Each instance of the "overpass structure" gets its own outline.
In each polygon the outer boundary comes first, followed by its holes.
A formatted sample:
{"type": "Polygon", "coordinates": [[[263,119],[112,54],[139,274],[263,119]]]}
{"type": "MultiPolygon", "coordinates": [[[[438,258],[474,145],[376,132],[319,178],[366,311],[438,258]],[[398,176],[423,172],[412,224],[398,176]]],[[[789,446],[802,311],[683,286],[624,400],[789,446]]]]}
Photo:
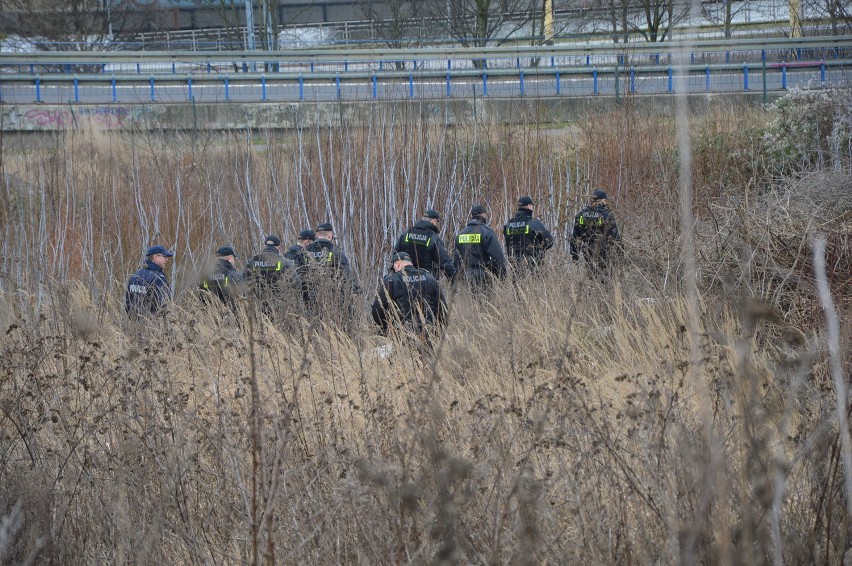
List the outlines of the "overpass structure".
{"type": "MultiPolygon", "coordinates": [[[[322,24],[358,21],[365,19],[360,0],[277,0],[273,8],[276,21],[285,22],[289,25],[298,24],[322,24]]],[[[189,0],[167,0],[158,2],[159,7],[164,11],[171,14],[173,29],[195,29],[221,26],[218,3],[208,6],[189,0]]],[[[232,9],[245,23],[245,10],[243,0],[237,0],[232,9]]],[[[255,0],[255,9],[261,10],[259,3],[255,0]]]]}
{"type": "Polygon", "coordinates": [[[376,102],[533,101],[562,105],[571,100],[648,98],[656,102],[677,93],[704,96],[741,95],[767,102],[770,96],[798,85],[814,88],[852,83],[852,36],[811,38],[676,42],[661,44],[616,44],[398,49],[321,49],[276,51],[154,52],[0,53],[0,102],[4,103],[3,128],[23,130],[55,127],[56,121],[33,109],[59,104],[67,117],[88,116],[110,127],[113,117],[133,115],[133,108],[145,107],[147,113],[190,109],[194,114],[202,104],[215,109],[215,114],[230,106],[255,109],[272,105],[332,104],[376,102]]]}
{"type": "MultiPolygon", "coordinates": [[[[232,2],[179,0],[101,0],[87,5],[84,10],[90,18],[108,21],[110,29],[117,33],[127,34],[141,31],[164,30],[195,30],[207,28],[220,28],[226,25],[223,16],[227,14],[227,20],[242,26],[246,24],[246,0],[236,0],[232,2]],[[135,17],[139,13],[142,17],[135,17]]],[[[271,20],[289,26],[334,24],[364,20],[365,16],[361,0],[277,0],[273,1],[253,0],[254,11],[268,13],[271,20]]],[[[15,21],[40,17],[37,10],[42,9],[48,12],[53,8],[33,8],[36,12],[23,11],[0,2],[0,21],[6,34],[21,33],[15,21]]]]}

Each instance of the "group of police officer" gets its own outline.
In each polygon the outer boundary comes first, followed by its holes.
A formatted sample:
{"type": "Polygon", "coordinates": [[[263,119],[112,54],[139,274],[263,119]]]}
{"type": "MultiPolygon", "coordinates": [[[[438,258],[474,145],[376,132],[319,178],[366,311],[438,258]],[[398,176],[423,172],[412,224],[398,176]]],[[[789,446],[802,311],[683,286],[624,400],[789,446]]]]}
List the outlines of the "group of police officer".
{"type": "MultiPolygon", "coordinates": [[[[446,298],[439,282],[442,273],[450,282],[465,281],[475,293],[485,294],[494,281],[506,279],[509,263],[518,277],[529,275],[541,264],[547,250],[553,247],[554,239],[543,223],[533,215],[534,202],[528,195],[518,199],[517,212],[502,228],[506,254],[495,233],[487,224],[487,208],[478,204],[471,208],[469,222],[455,235],[452,257],[440,236],[440,213],[428,209],[421,219],[398,237],[391,261],[391,272],[383,278],[371,307],[372,318],[384,334],[392,328],[402,328],[418,335],[441,325],[446,316],[446,298]]],[[[228,245],[217,249],[215,263],[202,272],[199,289],[202,300],[220,302],[234,309],[236,298],[252,292],[260,309],[272,319],[280,321],[290,313],[298,312],[321,317],[336,313],[352,313],[352,295],[361,291],[346,255],[334,242],[334,231],[331,223],[322,223],[313,230],[303,230],[295,243],[282,254],[280,238],[268,235],[261,251],[250,259],[241,273],[236,266],[236,252],[228,245]]],[[[570,239],[570,252],[574,260],[584,259],[592,275],[607,269],[610,250],[616,247],[621,238],[605,192],[597,189],[590,196],[590,202],[576,214],[570,239]]],[[[163,313],[171,299],[170,288],[163,270],[173,253],[161,245],[148,248],[143,266],[131,276],[126,289],[125,308],[131,318],[143,318],[163,313]]]]}

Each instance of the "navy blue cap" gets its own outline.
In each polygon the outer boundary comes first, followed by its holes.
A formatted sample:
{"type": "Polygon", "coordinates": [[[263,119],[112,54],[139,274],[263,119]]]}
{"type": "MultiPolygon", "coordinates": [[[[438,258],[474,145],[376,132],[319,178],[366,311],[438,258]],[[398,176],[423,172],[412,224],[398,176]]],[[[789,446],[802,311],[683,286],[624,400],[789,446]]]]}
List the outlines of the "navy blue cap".
{"type": "Polygon", "coordinates": [[[156,254],[160,254],[166,257],[172,257],[174,254],[168,250],[168,249],[161,245],[156,245],[148,248],[145,255],[147,256],[151,256],[156,254]]]}
{"type": "Polygon", "coordinates": [[[223,246],[216,250],[216,256],[220,257],[233,256],[239,256],[232,247],[227,246],[223,246]]]}
{"type": "Polygon", "coordinates": [[[273,234],[267,236],[264,243],[269,246],[279,246],[281,243],[280,238],[279,238],[275,235],[271,235],[273,234]]]}
{"type": "Polygon", "coordinates": [[[435,210],[433,209],[429,209],[425,211],[424,216],[426,218],[428,218],[440,220],[440,214],[435,210]]]}
{"type": "Polygon", "coordinates": [[[325,222],[327,223],[322,223],[317,226],[316,229],[317,232],[324,231],[333,232],[333,228],[331,223],[325,222]]]}
{"type": "Polygon", "coordinates": [[[518,205],[521,206],[534,205],[533,201],[530,196],[521,196],[518,201],[518,205]]]}
{"type": "Polygon", "coordinates": [[[391,260],[392,262],[401,261],[411,261],[411,258],[409,254],[405,252],[398,252],[393,254],[391,260]]]}
{"type": "Polygon", "coordinates": [[[486,214],[487,210],[485,206],[478,204],[473,206],[470,212],[471,217],[472,216],[481,216],[486,214]]]}
{"type": "Polygon", "coordinates": [[[298,238],[300,240],[310,240],[312,241],[316,239],[316,235],[314,231],[309,229],[305,229],[300,232],[298,238]]]}
{"type": "Polygon", "coordinates": [[[591,193],[591,196],[593,200],[597,200],[608,199],[607,194],[604,190],[597,189],[591,193]]]}

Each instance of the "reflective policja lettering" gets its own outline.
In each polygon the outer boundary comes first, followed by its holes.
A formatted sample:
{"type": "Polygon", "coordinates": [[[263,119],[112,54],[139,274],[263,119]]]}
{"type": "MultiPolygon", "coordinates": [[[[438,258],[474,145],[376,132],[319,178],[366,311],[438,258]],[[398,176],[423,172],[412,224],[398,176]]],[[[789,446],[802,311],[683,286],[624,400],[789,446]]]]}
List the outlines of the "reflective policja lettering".
{"type": "Polygon", "coordinates": [[[420,234],[409,232],[406,236],[406,241],[413,241],[416,243],[429,243],[430,237],[424,234],[420,234]]]}

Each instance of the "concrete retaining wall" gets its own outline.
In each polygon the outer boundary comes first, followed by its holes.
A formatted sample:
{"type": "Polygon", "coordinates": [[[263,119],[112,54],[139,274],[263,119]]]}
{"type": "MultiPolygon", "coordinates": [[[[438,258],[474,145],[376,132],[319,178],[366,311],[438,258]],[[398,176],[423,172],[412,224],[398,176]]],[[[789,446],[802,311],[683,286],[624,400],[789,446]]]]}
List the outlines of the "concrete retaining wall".
{"type": "MultiPolygon", "coordinates": [[[[632,107],[641,112],[673,112],[675,98],[670,96],[629,97],[618,100],[611,97],[532,99],[455,99],[402,101],[326,102],[280,103],[158,104],[48,105],[0,105],[0,129],[7,134],[21,133],[58,132],[76,129],[95,129],[137,131],[249,130],[287,130],[318,125],[329,126],[364,123],[383,117],[418,117],[453,124],[472,123],[479,121],[506,123],[557,123],[573,121],[578,115],[621,107],[632,107]]],[[[692,108],[699,111],[718,105],[733,106],[759,106],[763,101],[761,93],[730,95],[691,95],[689,101],[692,108]]]]}

